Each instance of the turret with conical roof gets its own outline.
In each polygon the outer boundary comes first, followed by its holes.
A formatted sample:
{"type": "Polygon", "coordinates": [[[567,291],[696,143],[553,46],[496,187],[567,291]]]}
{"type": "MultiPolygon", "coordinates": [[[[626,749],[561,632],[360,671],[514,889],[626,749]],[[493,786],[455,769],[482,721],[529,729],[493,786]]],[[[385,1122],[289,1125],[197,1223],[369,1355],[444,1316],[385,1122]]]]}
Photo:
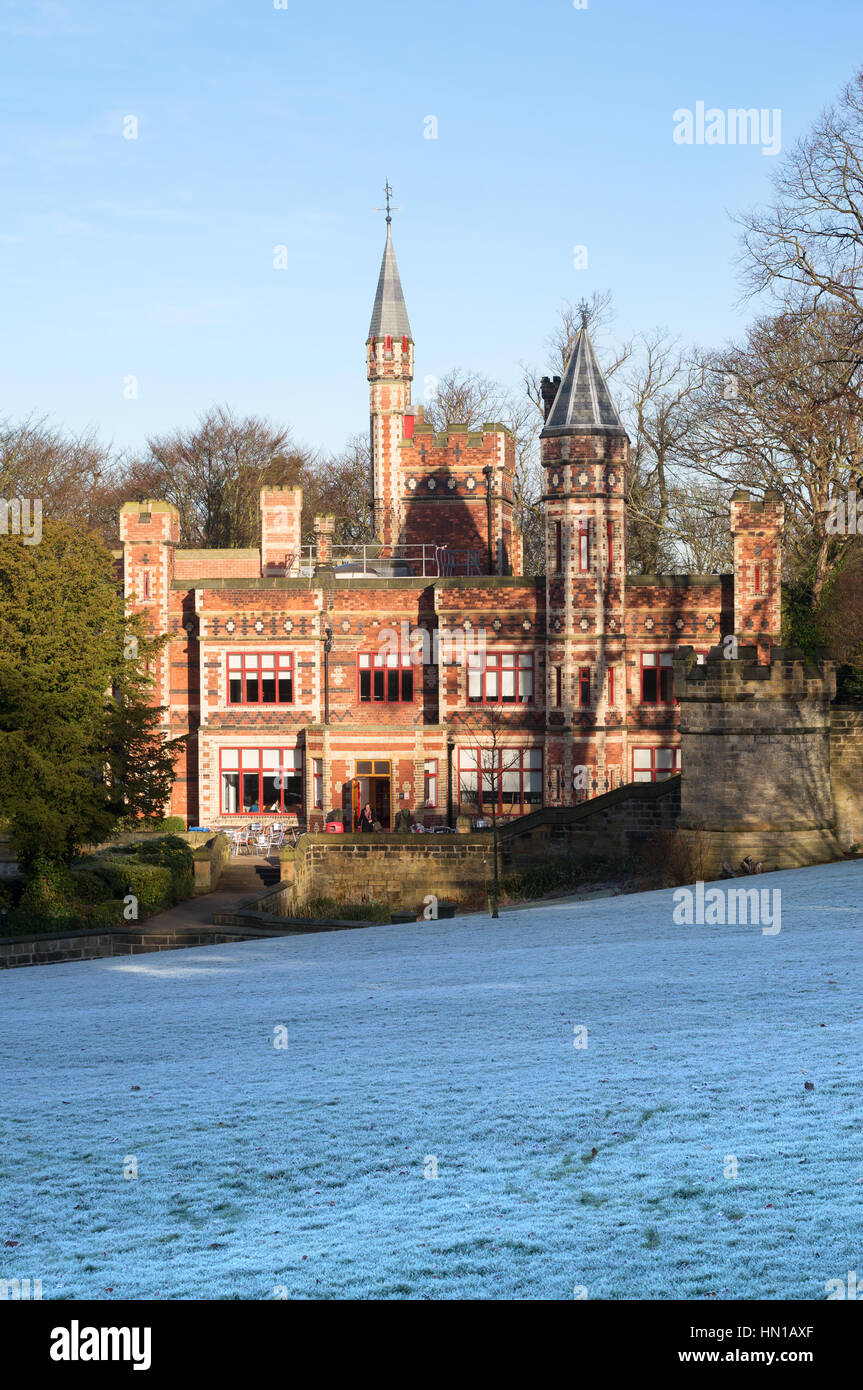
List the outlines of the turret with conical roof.
{"type": "Polygon", "coordinates": [[[598,361],[586,325],[577,334],[573,350],[566,367],[564,376],[554,397],[541,434],[542,439],[564,434],[590,435],[595,434],[625,435],[625,430],[598,361]]]}
{"type": "Polygon", "coordinates": [[[548,764],[560,766],[566,787],[572,778],[577,795],[589,795],[614,785],[625,762],[625,738],[619,715],[625,695],[625,487],[630,443],[584,323],[578,334],[562,380],[543,379],[542,394],[546,415],[539,441],[546,480],[545,495],[547,645],[546,658],[550,689],[548,764]]]}
{"type": "Polygon", "coordinates": [[[399,446],[405,434],[405,418],[409,411],[414,359],[413,341],[391,235],[391,218],[388,207],[386,240],[366,345],[367,373],[370,384],[370,426],[371,478],[375,534],[389,545],[398,541],[401,524],[399,446]]]}

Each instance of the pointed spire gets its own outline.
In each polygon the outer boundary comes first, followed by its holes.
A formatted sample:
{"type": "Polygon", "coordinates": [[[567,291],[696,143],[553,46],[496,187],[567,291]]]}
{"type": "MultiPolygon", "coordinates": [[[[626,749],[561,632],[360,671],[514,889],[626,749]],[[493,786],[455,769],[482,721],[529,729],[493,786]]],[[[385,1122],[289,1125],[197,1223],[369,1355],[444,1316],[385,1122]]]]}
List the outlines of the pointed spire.
{"type": "Polygon", "coordinates": [[[391,237],[390,219],[388,215],[387,222],[387,235],[368,336],[369,338],[390,335],[394,337],[406,337],[413,340],[391,237]]]}
{"type": "Polygon", "coordinates": [[[626,432],[597,359],[585,324],[576,335],[574,347],[561,382],[540,437],[548,437],[560,435],[610,434],[625,435],[626,432]]]}

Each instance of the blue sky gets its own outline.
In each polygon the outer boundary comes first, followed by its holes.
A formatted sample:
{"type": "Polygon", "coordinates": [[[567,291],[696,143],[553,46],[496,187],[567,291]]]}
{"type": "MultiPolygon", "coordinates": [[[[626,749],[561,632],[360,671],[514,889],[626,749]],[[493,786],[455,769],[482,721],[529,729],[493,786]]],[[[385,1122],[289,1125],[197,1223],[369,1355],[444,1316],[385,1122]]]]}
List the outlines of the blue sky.
{"type": "Polygon", "coordinates": [[[732,212],[769,197],[774,159],[755,146],[675,145],[673,113],[679,108],[780,108],[783,149],[792,145],[863,60],[860,0],[726,0],[721,6],[682,0],[590,0],[578,11],[570,0],[438,0],[433,6],[394,0],[287,0],[287,9],[259,0],[0,0],[0,276],[3,340],[0,415],[46,414],[74,430],[92,427],[121,448],[137,448],[149,435],[187,424],[215,401],[289,425],[300,442],[333,450],[368,423],[364,344],[384,239],[384,219],[374,213],[386,175],[395,188],[394,238],[417,350],[416,399],[426,377],[460,365],[515,384],[521,362],[540,364],[561,301],[611,288],[621,335],[661,325],[688,340],[720,344],[752,311],[739,304],[732,212]],[[573,247],[587,246],[588,269],[573,268],[573,247]],[[287,269],[274,269],[275,247],[287,247],[287,269]],[[137,118],[138,139],[124,139],[124,121],[137,118]],[[123,396],[129,376],[137,377],[138,399],[123,396]],[[428,115],[437,118],[437,139],[425,139],[428,115]]]}

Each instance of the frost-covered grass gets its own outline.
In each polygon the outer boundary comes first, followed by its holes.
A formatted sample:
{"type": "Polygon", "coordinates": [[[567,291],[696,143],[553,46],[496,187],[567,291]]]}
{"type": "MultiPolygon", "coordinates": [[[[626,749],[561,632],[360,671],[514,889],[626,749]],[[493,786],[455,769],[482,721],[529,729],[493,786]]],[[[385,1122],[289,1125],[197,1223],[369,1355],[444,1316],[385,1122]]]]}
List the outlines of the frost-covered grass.
{"type": "Polygon", "coordinates": [[[594,1298],[825,1298],[825,1281],[863,1269],[863,1089],[861,1085],[863,865],[841,864],[762,878],[757,886],[782,888],[782,932],[770,937],[751,927],[674,926],[669,891],[435,923],[421,923],[7,972],[0,979],[3,1144],[0,1148],[0,1277],[42,1277],[44,1297],[272,1298],[279,1287],[291,1297],[569,1297],[579,1284],[594,1298]],[[575,1025],[588,1027],[588,1048],[573,1047],[575,1025]],[[126,1156],[137,1159],[138,1180],[123,1179],[126,1156]],[[273,1047],[277,1026],[288,1026],[288,1048],[273,1047]],[[725,1177],[727,1155],[737,1157],[738,1177],[725,1177]]]}

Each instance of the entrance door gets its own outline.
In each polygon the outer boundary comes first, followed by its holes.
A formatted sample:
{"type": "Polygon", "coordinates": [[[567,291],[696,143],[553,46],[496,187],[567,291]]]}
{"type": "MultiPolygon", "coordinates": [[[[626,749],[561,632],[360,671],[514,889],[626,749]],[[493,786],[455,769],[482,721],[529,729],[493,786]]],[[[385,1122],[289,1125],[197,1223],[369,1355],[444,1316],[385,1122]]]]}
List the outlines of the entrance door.
{"type": "Polygon", "coordinates": [[[356,761],[356,776],[352,784],[353,794],[354,828],[358,827],[360,810],[368,803],[371,805],[375,818],[380,824],[383,830],[391,830],[391,761],[382,759],[356,761]]]}

